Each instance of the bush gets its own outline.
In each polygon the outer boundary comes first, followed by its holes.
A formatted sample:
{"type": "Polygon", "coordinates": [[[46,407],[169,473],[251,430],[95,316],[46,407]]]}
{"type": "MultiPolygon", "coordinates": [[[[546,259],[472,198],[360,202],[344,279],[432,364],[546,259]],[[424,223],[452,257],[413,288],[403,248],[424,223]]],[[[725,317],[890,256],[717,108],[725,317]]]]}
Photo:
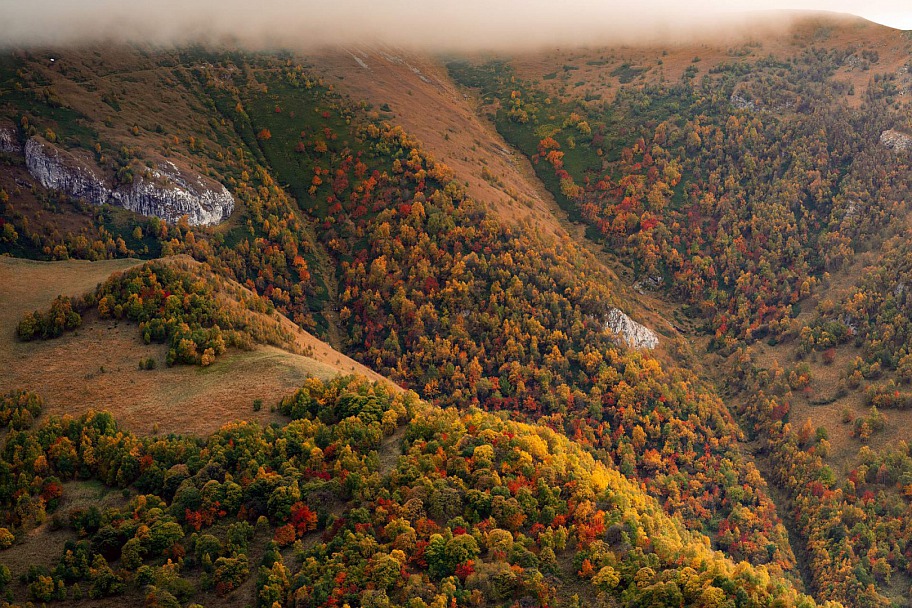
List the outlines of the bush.
{"type": "Polygon", "coordinates": [[[34,420],[42,411],[43,402],[39,395],[25,391],[14,391],[0,397],[0,427],[10,426],[16,430],[23,430],[29,428],[34,420]]]}
{"type": "Polygon", "coordinates": [[[89,596],[94,599],[122,594],[125,589],[124,581],[114,573],[102,555],[98,554],[94,558],[90,572],[90,577],[92,585],[89,591],[89,596]]]}
{"type": "Polygon", "coordinates": [[[7,586],[12,580],[12,576],[11,572],[8,567],[4,564],[0,564],[0,591],[5,590],[7,586]]]}
{"type": "Polygon", "coordinates": [[[82,322],[81,315],[74,309],[70,297],[58,296],[51,305],[50,309],[44,312],[38,311],[27,313],[17,326],[17,337],[23,341],[31,341],[37,339],[49,339],[59,337],[66,330],[71,330],[80,326],[82,322]]]}
{"type": "Polygon", "coordinates": [[[216,592],[220,597],[226,595],[243,583],[249,575],[249,564],[246,554],[240,554],[234,558],[221,557],[216,560],[215,565],[214,579],[216,592]]]}

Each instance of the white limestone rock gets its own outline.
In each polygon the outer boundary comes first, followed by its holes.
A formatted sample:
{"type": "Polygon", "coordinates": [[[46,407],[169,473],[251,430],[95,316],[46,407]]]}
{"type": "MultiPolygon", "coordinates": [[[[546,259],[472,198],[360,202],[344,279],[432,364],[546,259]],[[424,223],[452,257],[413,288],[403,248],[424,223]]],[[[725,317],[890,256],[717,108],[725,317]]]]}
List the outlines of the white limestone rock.
{"type": "Polygon", "coordinates": [[[619,343],[622,342],[631,348],[653,350],[659,345],[658,335],[652,330],[633,320],[619,309],[613,307],[608,313],[606,323],[606,329],[610,330],[616,337],[619,343]]]}
{"type": "Polygon", "coordinates": [[[756,111],[757,107],[755,102],[736,92],[730,96],[730,104],[737,109],[746,109],[752,112],[756,111]]]}
{"type": "Polygon", "coordinates": [[[234,198],[222,184],[199,175],[189,175],[180,171],[177,167],[169,162],[170,166],[146,171],[144,174],[136,175],[130,185],[119,188],[112,193],[112,202],[127,209],[143,215],[158,217],[170,223],[175,223],[186,214],[190,225],[216,225],[227,219],[234,208],[234,198]]]}
{"type": "Polygon", "coordinates": [[[223,185],[203,176],[180,171],[172,162],[155,169],[148,169],[134,177],[132,183],[113,188],[97,169],[89,163],[39,137],[30,138],[25,146],[26,166],[33,177],[46,188],[58,191],[96,205],[110,203],[147,216],[154,216],[175,224],[182,216],[187,216],[190,225],[215,225],[228,218],[234,208],[234,198],[223,185]]]}
{"type": "Polygon", "coordinates": [[[26,142],[25,149],[26,166],[32,176],[45,188],[62,192],[74,198],[81,199],[93,204],[100,205],[109,201],[110,190],[102,176],[85,162],[70,153],[51,144],[42,138],[32,137],[26,142]]]}
{"type": "Polygon", "coordinates": [[[902,152],[912,150],[912,135],[907,134],[896,130],[890,129],[882,133],[880,137],[880,143],[887,148],[897,152],[902,152]]]}

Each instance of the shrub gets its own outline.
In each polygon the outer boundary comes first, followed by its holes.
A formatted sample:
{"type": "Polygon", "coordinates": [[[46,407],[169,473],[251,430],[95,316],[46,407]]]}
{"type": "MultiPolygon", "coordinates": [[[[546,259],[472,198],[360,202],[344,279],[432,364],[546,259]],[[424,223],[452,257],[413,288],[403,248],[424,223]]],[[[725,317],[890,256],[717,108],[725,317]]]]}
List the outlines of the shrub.
{"type": "Polygon", "coordinates": [[[249,575],[249,566],[246,554],[241,554],[233,558],[221,557],[216,560],[215,564],[214,578],[216,593],[221,596],[223,596],[240,586],[249,575]]]}
{"type": "Polygon", "coordinates": [[[52,304],[49,310],[44,312],[38,311],[27,313],[17,326],[17,335],[20,340],[27,341],[38,339],[49,339],[59,337],[66,330],[72,330],[82,325],[82,319],[79,313],[74,310],[72,301],[68,297],[58,296],[52,304]]]}

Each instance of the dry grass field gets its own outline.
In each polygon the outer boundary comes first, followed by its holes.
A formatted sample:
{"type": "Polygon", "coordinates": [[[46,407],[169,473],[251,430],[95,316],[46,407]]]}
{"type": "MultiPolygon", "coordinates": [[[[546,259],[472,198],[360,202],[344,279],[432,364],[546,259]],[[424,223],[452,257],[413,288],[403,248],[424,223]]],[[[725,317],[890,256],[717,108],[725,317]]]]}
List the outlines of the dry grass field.
{"type": "Polygon", "coordinates": [[[313,353],[307,357],[270,346],[258,346],[252,351],[231,350],[207,368],[165,365],[166,346],[142,344],[136,324],[99,319],[92,312],[86,316],[82,327],[55,340],[21,343],[15,339],[15,326],[26,312],[48,306],[56,295],[79,295],[92,289],[113,272],[134,266],[139,260],[95,262],[40,262],[0,257],[0,348],[0,385],[6,390],[25,388],[42,394],[48,414],[79,414],[91,409],[111,411],[124,428],[139,433],[210,433],[227,422],[240,419],[269,423],[280,418],[268,410],[283,396],[293,391],[309,376],[326,378],[345,373],[358,373],[381,379],[378,375],[301,330],[284,317],[278,320],[288,332],[294,331],[299,351],[313,353]],[[158,364],[154,370],[139,370],[139,361],[153,356],[158,364]],[[260,412],[253,412],[253,401],[260,398],[264,404],[260,412]]]}

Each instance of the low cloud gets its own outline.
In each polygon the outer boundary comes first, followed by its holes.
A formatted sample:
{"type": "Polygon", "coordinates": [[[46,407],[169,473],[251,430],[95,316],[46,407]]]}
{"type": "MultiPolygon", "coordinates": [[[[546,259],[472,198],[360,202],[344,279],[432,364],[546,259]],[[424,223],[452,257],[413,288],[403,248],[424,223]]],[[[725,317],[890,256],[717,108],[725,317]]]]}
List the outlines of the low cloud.
{"type": "Polygon", "coordinates": [[[761,29],[784,27],[796,13],[773,13],[766,9],[827,10],[879,15],[881,21],[909,13],[905,6],[891,0],[781,2],[778,6],[756,0],[699,0],[695,2],[648,0],[641,2],[606,0],[470,0],[445,2],[440,0],[342,0],[319,2],[300,0],[162,0],[155,2],[132,2],[128,0],[0,0],[0,46],[11,47],[59,45],[111,41],[159,44],[232,43],[255,47],[311,48],[332,45],[383,43],[434,50],[493,50],[604,43],[675,42],[710,36],[716,39],[749,36],[761,29]]]}

